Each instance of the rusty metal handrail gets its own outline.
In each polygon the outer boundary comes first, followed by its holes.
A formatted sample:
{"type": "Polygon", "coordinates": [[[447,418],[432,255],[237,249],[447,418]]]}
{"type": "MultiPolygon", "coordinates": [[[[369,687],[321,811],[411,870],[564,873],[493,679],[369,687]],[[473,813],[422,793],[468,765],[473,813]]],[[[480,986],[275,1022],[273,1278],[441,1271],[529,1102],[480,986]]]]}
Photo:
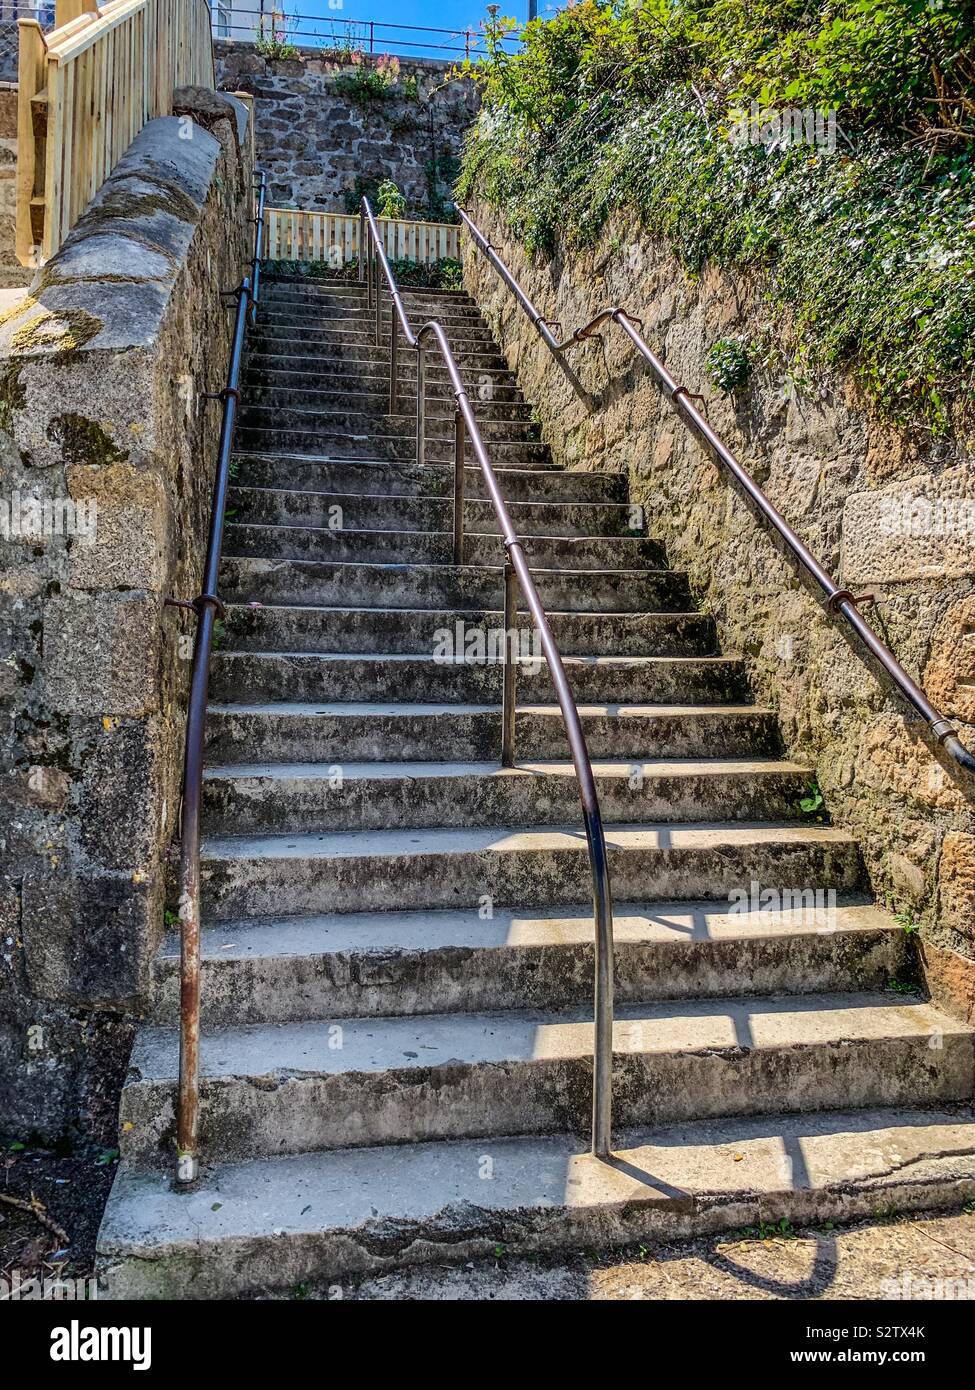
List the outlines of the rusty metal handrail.
{"type": "Polygon", "coordinates": [[[202,591],[194,601],[169,600],[170,605],[191,609],[198,617],[186,727],[180,839],[180,1029],[176,1183],[183,1185],[195,1182],[199,1172],[199,1072],[201,951],[200,928],[200,829],[204,746],[210,662],[215,623],[225,610],[217,593],[233,442],[240,399],[239,382],[247,324],[254,319],[260,290],[266,175],[258,174],[252,271],[233,292],[236,308],[226,386],[209,398],[222,400],[223,408],[202,591]]]}
{"type": "Polygon", "coordinates": [[[962,743],[955,726],[933,706],[922,690],[859,611],[858,600],[849,590],[838,586],[736,457],[732,454],[695,405],[688,388],[677,383],[641,336],[642,321],[619,306],[609,306],[561,342],[556,339],[545,320],[495,250],[463,209],[457,209],[473,241],[517,299],[553,355],[560,357],[572,346],[594,335],[595,329],[603,322],[617,323],[650,367],[655,379],[689,427],[700,438],[738,484],[761,515],[780,536],[795,561],[823,592],[822,605],[829,616],[842,616],[857,635],[865,648],[886,672],[901,695],[925,721],[931,733],[958,766],[969,774],[975,774],[975,757],[962,743]]]}
{"type": "Polygon", "coordinates": [[[612,1105],[612,1048],[614,984],[613,908],[606,844],[593,771],[579,714],[551,628],[499,485],[445,331],[440,323],[431,319],[414,332],[384,250],[369,200],[363,197],[360,215],[359,277],[367,282],[369,308],[375,301],[377,346],[382,338],[381,285],[384,278],[390,297],[391,407],[396,407],[397,331],[400,327],[408,345],[417,352],[417,462],[423,464],[425,444],[426,339],[433,339],[444,361],[455,400],[454,505],[454,563],[463,564],[464,434],[469,436],[499,523],[506,558],[504,596],[505,655],[502,694],[502,766],[514,765],[515,693],[515,664],[508,646],[516,623],[516,584],[520,587],[541,641],[564,722],[579,789],[592,876],[595,929],[594,1040],[592,1152],[600,1158],[608,1158],[611,1146],[612,1105]]]}

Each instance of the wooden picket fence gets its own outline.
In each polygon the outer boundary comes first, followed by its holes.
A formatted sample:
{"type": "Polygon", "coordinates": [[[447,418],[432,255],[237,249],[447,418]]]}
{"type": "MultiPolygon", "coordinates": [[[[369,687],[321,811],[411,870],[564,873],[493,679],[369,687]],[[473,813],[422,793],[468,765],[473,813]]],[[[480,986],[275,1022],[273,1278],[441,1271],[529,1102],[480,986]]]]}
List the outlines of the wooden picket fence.
{"type": "MultiPolygon", "coordinates": [[[[270,260],[328,262],[337,268],[359,256],[359,215],[303,210],[268,208],[266,212],[265,254],[270,260]]],[[[387,256],[391,259],[404,259],[430,264],[445,258],[459,259],[459,227],[454,224],[379,218],[378,222],[387,256]]]]}
{"type": "Polygon", "coordinates": [[[172,114],[174,89],[187,84],[215,88],[210,10],[206,0],[111,0],[99,10],[92,0],[59,0],[57,27],[45,36],[36,20],[20,18],[16,253],[24,265],[40,265],[56,251],[136,135],[153,118],[172,114]]]}

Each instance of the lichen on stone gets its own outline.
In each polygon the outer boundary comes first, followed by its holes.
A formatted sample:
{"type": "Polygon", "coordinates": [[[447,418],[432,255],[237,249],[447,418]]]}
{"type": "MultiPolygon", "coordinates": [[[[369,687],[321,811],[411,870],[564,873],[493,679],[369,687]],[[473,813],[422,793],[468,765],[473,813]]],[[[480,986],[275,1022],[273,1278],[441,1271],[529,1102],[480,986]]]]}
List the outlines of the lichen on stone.
{"type": "Polygon", "coordinates": [[[67,413],[53,418],[47,427],[47,436],[49,440],[62,443],[65,464],[96,465],[123,462],[129,458],[128,451],[119,449],[100,425],[76,413],[67,413]]]}
{"type": "Polygon", "coordinates": [[[14,410],[21,410],[27,405],[27,392],[21,380],[21,367],[9,362],[0,366],[0,430],[9,432],[12,428],[14,410]]]}
{"type": "Polygon", "coordinates": [[[37,350],[50,349],[59,354],[79,351],[99,333],[103,326],[102,320],[82,309],[74,308],[59,309],[55,312],[42,308],[41,312],[20,327],[11,338],[11,348],[17,353],[27,353],[37,350]]]}
{"type": "Polygon", "coordinates": [[[118,184],[108,187],[102,200],[98,205],[89,209],[84,218],[84,226],[97,226],[120,219],[135,220],[146,218],[156,211],[164,212],[186,223],[195,223],[198,219],[200,210],[191,198],[178,187],[140,171],[140,182],[152,184],[159,192],[134,192],[118,184]]]}

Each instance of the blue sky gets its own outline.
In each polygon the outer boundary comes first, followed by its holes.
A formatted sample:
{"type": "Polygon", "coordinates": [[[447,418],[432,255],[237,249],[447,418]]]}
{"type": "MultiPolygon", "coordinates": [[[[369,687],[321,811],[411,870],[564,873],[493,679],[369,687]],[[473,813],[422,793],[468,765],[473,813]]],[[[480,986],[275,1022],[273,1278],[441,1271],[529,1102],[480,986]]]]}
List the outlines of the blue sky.
{"type": "MultiPolygon", "coordinates": [[[[424,26],[460,30],[470,27],[476,29],[486,14],[486,0],[393,0],[332,0],[331,6],[328,0],[285,0],[283,7],[287,13],[319,17],[337,22],[373,20],[380,23],[424,26]]],[[[416,42],[424,47],[404,51],[422,53],[428,43],[450,42],[438,35],[423,35],[381,30],[377,36],[377,50],[396,43],[416,42]]],[[[524,22],[527,18],[528,0],[501,0],[500,12],[524,22]]],[[[539,0],[539,13],[544,14],[547,9],[554,10],[555,5],[539,0]]],[[[301,30],[314,27],[309,20],[299,23],[299,42],[301,30]]]]}

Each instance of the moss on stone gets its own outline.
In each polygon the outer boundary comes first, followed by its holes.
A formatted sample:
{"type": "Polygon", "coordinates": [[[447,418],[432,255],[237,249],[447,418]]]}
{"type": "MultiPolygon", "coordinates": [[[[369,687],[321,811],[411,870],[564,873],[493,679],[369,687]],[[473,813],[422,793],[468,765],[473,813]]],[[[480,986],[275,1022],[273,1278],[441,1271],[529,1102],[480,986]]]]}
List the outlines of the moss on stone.
{"type": "Polygon", "coordinates": [[[12,337],[11,346],[17,353],[28,353],[37,349],[52,348],[57,355],[79,351],[100,332],[103,326],[102,320],[82,309],[69,308],[52,311],[42,308],[41,312],[20,327],[12,337]]]}
{"type": "Polygon", "coordinates": [[[13,363],[9,362],[0,366],[0,429],[7,432],[12,430],[14,411],[24,409],[27,403],[27,392],[21,380],[21,368],[13,363]]]}
{"type": "Polygon", "coordinates": [[[27,294],[0,315],[0,327],[16,319],[29,310],[39,307],[37,299],[27,294]]]}
{"type": "Polygon", "coordinates": [[[62,444],[65,464],[100,465],[126,461],[129,456],[128,451],[119,449],[100,425],[76,413],[67,413],[52,419],[47,429],[47,438],[62,444]]]}
{"type": "Polygon", "coordinates": [[[200,209],[186,193],[178,187],[140,173],[140,182],[152,184],[159,192],[133,192],[121,186],[110,187],[101,203],[85,213],[84,224],[85,228],[100,227],[104,224],[122,219],[129,220],[142,220],[157,211],[166,213],[185,223],[194,223],[199,219],[200,209]]]}

